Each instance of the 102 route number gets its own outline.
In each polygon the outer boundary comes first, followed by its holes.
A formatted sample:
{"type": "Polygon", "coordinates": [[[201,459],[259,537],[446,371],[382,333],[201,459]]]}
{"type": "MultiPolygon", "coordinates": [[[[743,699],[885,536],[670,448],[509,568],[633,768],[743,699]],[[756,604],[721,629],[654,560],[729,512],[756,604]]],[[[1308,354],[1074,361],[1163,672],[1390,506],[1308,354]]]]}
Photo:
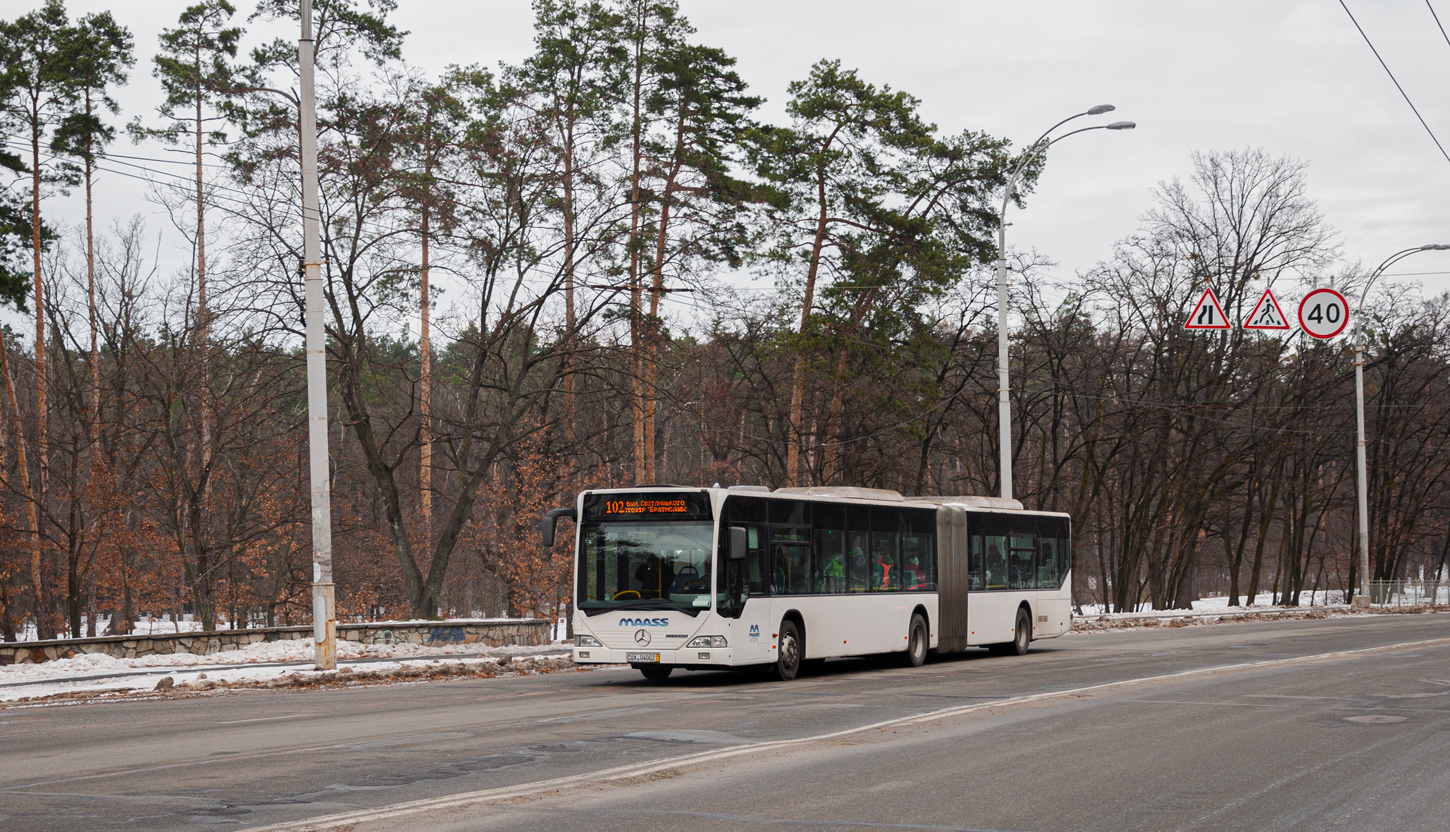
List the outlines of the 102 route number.
{"type": "Polygon", "coordinates": [[[1305,333],[1317,339],[1328,339],[1334,337],[1343,331],[1348,322],[1349,313],[1346,299],[1338,291],[1327,288],[1319,288],[1308,293],[1300,303],[1298,311],[1299,324],[1305,333]]]}

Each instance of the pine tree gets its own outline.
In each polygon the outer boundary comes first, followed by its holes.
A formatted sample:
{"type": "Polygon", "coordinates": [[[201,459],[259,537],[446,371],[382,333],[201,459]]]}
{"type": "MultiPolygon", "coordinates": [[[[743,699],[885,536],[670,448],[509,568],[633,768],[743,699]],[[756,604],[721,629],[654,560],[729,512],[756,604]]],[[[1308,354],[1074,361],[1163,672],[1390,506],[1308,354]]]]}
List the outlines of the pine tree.
{"type": "MultiPolygon", "coordinates": [[[[564,289],[566,338],[576,338],[579,318],[576,296],[579,278],[595,248],[589,241],[608,212],[606,190],[600,176],[617,72],[626,55],[619,39],[623,21],[620,15],[596,0],[535,0],[535,53],[513,73],[513,81],[537,98],[537,109],[547,123],[550,149],[557,159],[558,205],[562,234],[562,274],[564,289]]],[[[564,441],[572,444],[576,430],[574,357],[572,348],[564,355],[564,441]]]]}
{"type": "Polygon", "coordinates": [[[218,102],[245,82],[233,61],[244,30],[228,24],[236,10],[228,0],[205,0],[182,11],[176,28],[163,30],[160,36],[161,51],[153,58],[155,74],[167,95],[157,112],[169,122],[158,128],[132,127],[137,134],[153,136],[174,144],[190,139],[194,149],[195,185],[195,259],[196,313],[189,329],[192,351],[197,357],[201,376],[195,392],[200,401],[196,410],[197,448],[188,455],[194,457],[194,486],[190,488],[188,519],[194,568],[191,578],[198,614],[206,629],[212,629],[214,612],[208,587],[212,581],[207,525],[208,486],[213,472],[213,410],[210,365],[211,308],[208,300],[206,234],[205,146],[225,143],[225,136],[215,124],[228,116],[218,110],[218,102]]]}
{"type": "MultiPolygon", "coordinates": [[[[94,524],[80,519],[93,509],[89,500],[81,501],[82,495],[98,492],[94,485],[107,479],[104,455],[100,453],[100,361],[96,295],[96,260],[94,239],[93,178],[96,159],[114,135],[114,129],[102,120],[101,112],[117,113],[119,108],[108,89],[125,83],[129,66],[134,63],[131,33],[117,24],[108,11],[79,19],[68,41],[64,63],[68,67],[79,98],[79,108],[58,127],[52,145],[53,150],[82,160],[86,208],[86,280],[89,339],[89,389],[85,419],[89,434],[91,458],[86,486],[81,484],[79,465],[70,470],[70,500],[75,504],[71,513],[73,531],[88,537],[94,524]]],[[[71,637],[80,636],[81,594],[79,583],[83,577],[90,580],[92,591],[88,593],[94,603],[94,567],[80,564],[81,545],[66,546],[68,583],[67,605],[71,637]]],[[[95,615],[90,615],[88,635],[95,636],[95,615]]]]}
{"type": "Polygon", "coordinates": [[[5,66],[0,88],[7,92],[4,102],[5,126],[27,136],[30,149],[31,202],[28,220],[30,224],[35,321],[35,355],[37,403],[36,480],[30,499],[37,515],[32,527],[32,568],[37,632],[43,639],[55,635],[49,572],[42,552],[45,533],[46,501],[49,484],[49,435],[48,376],[46,360],[46,314],[42,251],[45,244],[41,209],[42,197],[47,185],[66,187],[77,182],[76,166],[66,160],[49,161],[42,156],[42,146],[71,113],[78,96],[66,59],[73,31],[61,0],[50,0],[41,8],[0,27],[0,65],[5,66]]]}
{"type": "MultiPolygon", "coordinates": [[[[910,280],[905,293],[916,297],[939,290],[960,278],[969,266],[991,255],[989,196],[1002,182],[1006,143],[971,131],[945,141],[918,115],[918,100],[906,93],[868,83],[836,61],[822,61],[813,66],[808,78],[789,85],[791,126],[758,130],[752,143],[757,172],[790,197],[776,213],[777,241],[770,253],[781,264],[805,263],[787,420],[786,483],[795,486],[804,478],[801,455],[807,440],[804,405],[808,344],[829,323],[835,324],[837,336],[849,339],[882,299],[891,298],[894,305],[909,309],[911,298],[886,291],[895,281],[910,280]],[[823,296],[822,274],[843,276],[839,291],[823,296]],[[821,320],[819,305],[832,300],[839,312],[833,321],[821,320]]],[[[839,419],[841,387],[837,385],[819,446],[828,450],[821,479],[831,479],[832,419],[839,419]]],[[[839,373],[847,347],[836,353],[839,373]]]]}
{"type": "Polygon", "coordinates": [[[419,277],[420,342],[419,347],[420,364],[419,385],[420,422],[419,522],[423,548],[431,543],[433,490],[432,481],[432,367],[434,362],[431,338],[431,303],[430,292],[431,246],[436,236],[449,234],[457,224],[459,201],[453,167],[470,123],[469,99],[487,92],[491,82],[486,74],[474,69],[454,69],[437,84],[412,83],[403,101],[405,125],[397,141],[401,151],[401,196],[410,204],[418,222],[417,232],[421,243],[419,277]]]}
{"type": "Polygon", "coordinates": [[[134,64],[133,39],[129,31],[116,23],[109,11],[81,17],[67,46],[64,62],[70,69],[72,82],[78,90],[81,108],[62,123],[52,144],[55,150],[81,159],[84,166],[83,175],[86,205],[86,241],[88,320],[90,340],[90,425],[92,443],[96,441],[99,430],[100,409],[99,352],[96,307],[93,197],[92,190],[95,161],[115,134],[115,129],[103,122],[100,112],[118,113],[119,107],[109,90],[126,82],[129,67],[134,64]]]}

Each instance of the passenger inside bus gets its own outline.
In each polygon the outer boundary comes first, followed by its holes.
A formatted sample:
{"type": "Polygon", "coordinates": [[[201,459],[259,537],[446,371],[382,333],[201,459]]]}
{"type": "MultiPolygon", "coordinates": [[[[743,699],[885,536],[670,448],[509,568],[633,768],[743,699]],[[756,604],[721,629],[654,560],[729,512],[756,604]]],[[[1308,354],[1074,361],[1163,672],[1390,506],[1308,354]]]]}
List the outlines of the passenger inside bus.
{"type": "Polygon", "coordinates": [[[896,588],[893,583],[892,564],[882,556],[878,556],[873,563],[873,589],[880,590],[890,590],[896,588]]]}
{"type": "Polygon", "coordinates": [[[864,534],[853,534],[852,538],[849,583],[849,591],[854,592],[865,591],[869,566],[865,550],[866,543],[864,534]]]}
{"type": "Polygon", "coordinates": [[[830,593],[842,592],[845,588],[844,560],[841,554],[837,553],[826,559],[822,573],[822,585],[820,591],[830,593]]]}
{"type": "Polygon", "coordinates": [[[909,554],[903,570],[905,585],[908,590],[920,589],[924,588],[925,576],[921,569],[918,556],[914,554],[909,554]]]}
{"type": "Polygon", "coordinates": [[[1005,575],[1000,575],[996,570],[1002,559],[1001,551],[996,544],[988,545],[985,575],[985,583],[987,588],[1005,588],[1005,575]]]}
{"type": "Polygon", "coordinates": [[[1013,549],[1010,562],[1011,580],[1011,587],[1015,589],[1029,588],[1033,587],[1032,566],[1032,554],[1031,550],[1013,549]]]}

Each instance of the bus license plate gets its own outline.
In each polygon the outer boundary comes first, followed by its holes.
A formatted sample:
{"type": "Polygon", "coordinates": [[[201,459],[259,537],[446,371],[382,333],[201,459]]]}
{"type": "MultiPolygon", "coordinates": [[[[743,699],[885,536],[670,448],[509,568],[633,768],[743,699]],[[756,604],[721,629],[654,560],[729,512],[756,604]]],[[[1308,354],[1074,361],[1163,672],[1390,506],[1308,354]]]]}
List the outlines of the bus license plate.
{"type": "Polygon", "coordinates": [[[657,663],[660,661],[658,653],[627,653],[626,660],[630,663],[657,663]]]}

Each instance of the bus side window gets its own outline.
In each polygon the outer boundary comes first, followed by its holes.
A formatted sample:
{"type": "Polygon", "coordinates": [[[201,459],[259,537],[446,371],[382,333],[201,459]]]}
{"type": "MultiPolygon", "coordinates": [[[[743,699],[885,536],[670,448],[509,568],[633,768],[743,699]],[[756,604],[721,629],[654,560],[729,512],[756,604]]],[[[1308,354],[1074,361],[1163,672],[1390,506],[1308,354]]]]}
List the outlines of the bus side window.
{"type": "Polygon", "coordinates": [[[985,535],[984,539],[984,584],[986,589],[1008,589],[1008,562],[1007,539],[1006,535],[985,535]]]}
{"type": "Polygon", "coordinates": [[[909,591],[934,591],[936,587],[935,511],[903,510],[904,533],[902,539],[901,561],[902,565],[902,586],[909,591]]]}
{"type": "Polygon", "coordinates": [[[810,569],[810,544],[805,542],[772,542],[772,595],[801,595],[809,592],[808,574],[810,569]]]}
{"type": "Polygon", "coordinates": [[[1036,585],[1035,567],[1036,553],[1036,541],[1034,537],[1018,533],[1010,537],[1011,554],[1009,584],[1011,589],[1033,589],[1036,585]]]}
{"type": "Polygon", "coordinates": [[[866,592],[871,575],[870,554],[870,519],[868,506],[851,505],[847,507],[847,532],[846,536],[847,548],[847,591],[853,593],[866,592]]]}
{"type": "Polygon", "coordinates": [[[871,577],[871,591],[892,591],[900,589],[899,547],[900,537],[896,531],[872,532],[871,577]]]}
{"type": "Polygon", "coordinates": [[[1041,537],[1039,541],[1039,551],[1036,586],[1040,589],[1056,589],[1061,584],[1058,572],[1057,539],[1052,537],[1041,537]]]}
{"type": "Polygon", "coordinates": [[[745,578],[747,593],[752,596],[759,596],[767,594],[766,577],[767,573],[766,552],[764,545],[764,529],[759,526],[747,526],[748,546],[745,567],[745,578]]]}
{"type": "Polygon", "coordinates": [[[980,534],[969,535],[969,553],[968,560],[969,582],[969,590],[975,591],[985,589],[983,539],[980,534]]]}
{"type": "Polygon", "coordinates": [[[872,591],[894,591],[900,589],[900,513],[897,509],[873,506],[871,512],[870,587],[872,591]]]}
{"type": "Polygon", "coordinates": [[[866,592],[871,571],[869,533],[864,531],[852,531],[847,533],[847,592],[866,592]]]}
{"type": "Polygon", "coordinates": [[[846,591],[846,538],[845,507],[839,504],[816,503],[811,510],[815,555],[812,564],[810,592],[820,594],[842,593],[846,591]]]}
{"type": "Polygon", "coordinates": [[[817,551],[816,570],[813,575],[812,592],[828,594],[846,592],[845,572],[846,568],[846,533],[839,529],[820,529],[815,532],[817,551]]]}

